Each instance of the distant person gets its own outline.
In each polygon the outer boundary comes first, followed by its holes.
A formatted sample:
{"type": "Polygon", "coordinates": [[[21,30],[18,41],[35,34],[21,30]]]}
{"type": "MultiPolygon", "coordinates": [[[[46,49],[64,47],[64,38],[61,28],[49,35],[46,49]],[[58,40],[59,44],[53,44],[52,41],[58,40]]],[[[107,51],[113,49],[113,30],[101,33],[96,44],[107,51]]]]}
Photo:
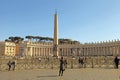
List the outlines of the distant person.
{"type": "Polygon", "coordinates": [[[114,60],[116,70],[117,68],[118,70],[119,61],[118,57],[116,56],[114,60]]]}
{"type": "Polygon", "coordinates": [[[8,69],[10,72],[11,66],[11,62],[10,60],[7,64],[8,65],[8,69]]]}
{"type": "Polygon", "coordinates": [[[13,70],[16,70],[17,61],[15,59],[12,63],[13,67],[13,70]]]}
{"type": "Polygon", "coordinates": [[[60,62],[59,72],[59,76],[63,76],[63,72],[65,69],[64,64],[63,57],[61,57],[60,62]]]}
{"type": "Polygon", "coordinates": [[[84,58],[82,57],[80,62],[83,68],[84,64],[84,58]]]}
{"type": "Polygon", "coordinates": [[[83,60],[84,68],[86,68],[86,64],[87,58],[85,56],[83,60]]]}
{"type": "Polygon", "coordinates": [[[80,58],[80,56],[78,60],[79,65],[79,69],[81,65],[82,68],[84,65],[84,58],[80,58]]]}
{"type": "Polygon", "coordinates": [[[79,69],[81,65],[81,59],[80,56],[78,60],[79,65],[79,69]]]}

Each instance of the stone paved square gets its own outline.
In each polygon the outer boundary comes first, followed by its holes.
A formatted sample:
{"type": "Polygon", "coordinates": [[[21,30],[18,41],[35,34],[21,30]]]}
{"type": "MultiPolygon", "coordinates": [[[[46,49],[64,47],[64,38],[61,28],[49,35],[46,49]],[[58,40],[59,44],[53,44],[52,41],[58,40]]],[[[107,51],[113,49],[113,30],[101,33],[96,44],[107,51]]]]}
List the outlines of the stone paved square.
{"type": "Polygon", "coordinates": [[[0,80],[120,80],[120,69],[109,69],[93,68],[83,68],[79,69],[66,69],[63,76],[58,76],[58,71],[60,70],[56,69],[47,69],[33,70],[29,70],[13,71],[4,71],[0,72],[0,80]]]}

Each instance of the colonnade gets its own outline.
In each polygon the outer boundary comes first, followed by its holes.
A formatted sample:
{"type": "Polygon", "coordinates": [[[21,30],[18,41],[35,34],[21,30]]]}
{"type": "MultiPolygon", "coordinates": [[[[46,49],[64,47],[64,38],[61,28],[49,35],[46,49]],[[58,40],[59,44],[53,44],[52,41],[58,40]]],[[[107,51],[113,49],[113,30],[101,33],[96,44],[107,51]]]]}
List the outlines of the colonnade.
{"type": "MultiPolygon", "coordinates": [[[[72,56],[76,56],[74,57],[83,56],[109,56],[120,55],[120,44],[116,43],[110,44],[112,43],[106,43],[108,44],[104,43],[105,44],[101,43],[102,44],[98,43],[100,44],[78,44],[80,45],[72,44],[73,45],[69,44],[63,44],[65,45],[59,44],[58,46],[58,50],[59,56],[69,56],[67,57],[72,56]]],[[[27,45],[26,49],[26,53],[25,51],[26,55],[41,57],[39,56],[43,57],[46,57],[53,56],[53,45],[51,44],[47,45],[49,44],[44,45],[40,45],[36,44],[37,45],[27,45]]]]}
{"type": "Polygon", "coordinates": [[[120,45],[101,45],[103,46],[99,45],[86,45],[82,46],[76,47],[67,48],[69,47],[63,48],[62,47],[58,50],[61,50],[59,52],[60,56],[113,56],[120,55],[120,45]]]}
{"type": "Polygon", "coordinates": [[[120,53],[120,46],[93,46],[95,47],[89,46],[91,47],[83,47],[81,51],[81,55],[84,56],[108,56],[119,55],[120,53]]]}
{"type": "Polygon", "coordinates": [[[33,46],[35,47],[27,47],[27,51],[28,55],[35,57],[39,56],[40,58],[40,56],[45,57],[51,56],[51,55],[53,52],[53,48],[49,47],[37,47],[33,46]]]}
{"type": "MultiPolygon", "coordinates": [[[[59,48],[59,56],[107,56],[120,55],[120,46],[105,46],[97,47],[93,46],[95,47],[87,47],[73,48],[59,48]]],[[[41,57],[45,56],[43,57],[47,56],[51,56],[53,52],[53,48],[51,47],[47,47],[43,48],[45,47],[41,48],[42,47],[38,48],[40,47],[29,47],[27,48],[28,54],[31,54],[31,56],[43,56],[41,57]]]]}

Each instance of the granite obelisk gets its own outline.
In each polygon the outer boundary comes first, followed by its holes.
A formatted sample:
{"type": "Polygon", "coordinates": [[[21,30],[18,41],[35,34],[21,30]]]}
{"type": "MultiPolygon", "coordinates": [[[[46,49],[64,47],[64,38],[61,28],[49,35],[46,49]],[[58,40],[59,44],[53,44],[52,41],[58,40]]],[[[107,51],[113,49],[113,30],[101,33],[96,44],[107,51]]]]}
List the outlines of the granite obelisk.
{"type": "Polygon", "coordinates": [[[54,57],[58,57],[58,17],[57,12],[55,12],[54,19],[54,35],[53,48],[53,55],[54,57]]]}

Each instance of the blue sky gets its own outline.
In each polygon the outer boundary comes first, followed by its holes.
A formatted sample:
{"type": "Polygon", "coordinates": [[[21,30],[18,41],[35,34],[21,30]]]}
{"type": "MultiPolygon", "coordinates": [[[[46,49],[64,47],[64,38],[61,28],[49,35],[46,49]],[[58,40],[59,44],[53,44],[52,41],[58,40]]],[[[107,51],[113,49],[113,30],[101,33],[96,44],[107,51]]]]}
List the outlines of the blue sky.
{"type": "Polygon", "coordinates": [[[11,36],[19,36],[24,38],[28,35],[37,36],[53,37],[54,21],[54,17],[55,9],[57,9],[59,24],[59,38],[68,38],[79,41],[83,43],[87,42],[91,42],[104,41],[109,40],[120,39],[120,0],[0,0],[0,41],[4,41],[6,39],[11,36]]]}

